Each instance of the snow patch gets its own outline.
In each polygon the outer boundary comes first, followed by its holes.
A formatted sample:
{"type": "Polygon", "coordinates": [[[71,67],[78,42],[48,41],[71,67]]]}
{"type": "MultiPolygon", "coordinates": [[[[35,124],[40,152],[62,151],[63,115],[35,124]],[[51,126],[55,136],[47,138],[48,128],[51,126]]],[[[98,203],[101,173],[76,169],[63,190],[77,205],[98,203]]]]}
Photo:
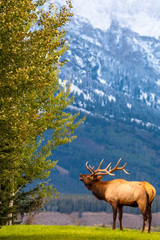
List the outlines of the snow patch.
{"type": "Polygon", "coordinates": [[[90,96],[88,92],[87,94],[83,92],[84,91],[78,88],[78,87],[73,84],[71,84],[71,93],[72,91],[75,95],[77,93],[79,97],[81,94],[82,94],[85,100],[91,100],[92,101],[91,97],[90,96]]]}
{"type": "Polygon", "coordinates": [[[155,101],[155,95],[156,94],[152,93],[151,94],[152,101],[155,101]]]}
{"type": "Polygon", "coordinates": [[[80,111],[86,113],[86,114],[94,116],[94,114],[89,111],[86,110],[86,109],[75,107],[77,106],[71,106],[70,104],[69,108],[76,111],[80,111]]]}
{"type": "Polygon", "coordinates": [[[106,84],[106,81],[104,79],[100,78],[98,78],[99,82],[103,84],[106,84]]]}
{"type": "Polygon", "coordinates": [[[84,66],[83,63],[82,59],[80,57],[76,55],[75,58],[79,66],[80,65],[82,68],[84,66]]]}
{"type": "Polygon", "coordinates": [[[150,108],[151,104],[151,103],[147,101],[146,103],[148,107],[149,106],[150,108]]]}
{"type": "Polygon", "coordinates": [[[81,37],[85,40],[97,46],[102,47],[102,46],[97,40],[90,37],[84,34],[82,34],[81,37]]]}
{"type": "Polygon", "coordinates": [[[160,85],[160,78],[156,83],[159,87],[160,85]]]}
{"type": "Polygon", "coordinates": [[[71,92],[75,93],[73,94],[77,93],[79,95],[83,94],[83,90],[79,89],[78,87],[73,84],[71,84],[71,92]]]}
{"type": "Polygon", "coordinates": [[[152,128],[156,128],[160,129],[160,127],[156,125],[149,122],[144,123],[143,121],[138,119],[132,118],[131,117],[131,122],[136,122],[137,124],[141,124],[141,125],[149,128],[152,127],[152,128]]]}
{"type": "Polygon", "coordinates": [[[110,102],[112,101],[116,102],[116,98],[114,96],[110,95],[109,94],[108,99],[110,102]]]}
{"type": "Polygon", "coordinates": [[[94,57],[92,56],[88,58],[88,61],[92,63],[94,61],[94,57]]]}
{"type": "Polygon", "coordinates": [[[101,91],[97,89],[93,90],[95,91],[95,93],[103,97],[104,96],[104,92],[101,91]]]}
{"type": "Polygon", "coordinates": [[[131,122],[137,122],[135,123],[140,124],[144,125],[144,122],[143,124],[142,120],[131,118],[131,122]]]}
{"type": "Polygon", "coordinates": [[[85,100],[89,100],[92,101],[92,99],[90,95],[88,94],[90,93],[85,94],[84,92],[83,95],[85,100]]]}
{"type": "Polygon", "coordinates": [[[132,107],[133,106],[129,103],[127,103],[127,106],[130,110],[132,107]]]}
{"type": "Polygon", "coordinates": [[[146,99],[145,100],[147,99],[147,93],[145,93],[142,91],[141,90],[140,100],[146,99]]]}

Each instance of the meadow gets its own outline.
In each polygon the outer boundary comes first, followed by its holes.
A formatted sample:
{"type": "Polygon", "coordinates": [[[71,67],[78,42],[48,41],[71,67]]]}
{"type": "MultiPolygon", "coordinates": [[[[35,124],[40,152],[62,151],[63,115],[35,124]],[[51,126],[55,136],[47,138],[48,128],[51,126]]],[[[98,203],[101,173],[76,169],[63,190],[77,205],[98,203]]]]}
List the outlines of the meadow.
{"type": "Polygon", "coordinates": [[[33,225],[14,225],[12,226],[5,226],[0,229],[0,240],[54,240],[88,240],[95,239],[93,240],[98,240],[113,239],[111,240],[119,239],[119,240],[123,239],[127,240],[128,239],[141,240],[150,239],[148,240],[156,239],[160,239],[160,232],[151,232],[153,233],[149,234],[146,232],[142,234],[139,230],[135,230],[125,229],[122,232],[118,229],[113,231],[111,228],[93,227],[68,226],[55,226],[33,225]]]}

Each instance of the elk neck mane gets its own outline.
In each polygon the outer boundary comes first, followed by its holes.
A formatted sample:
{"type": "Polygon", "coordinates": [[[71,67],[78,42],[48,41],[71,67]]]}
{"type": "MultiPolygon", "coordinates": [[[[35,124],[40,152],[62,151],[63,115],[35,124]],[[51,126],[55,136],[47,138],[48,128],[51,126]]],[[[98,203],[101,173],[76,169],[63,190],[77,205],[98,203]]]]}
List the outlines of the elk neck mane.
{"type": "Polygon", "coordinates": [[[106,181],[99,180],[94,183],[92,187],[92,190],[91,190],[93,194],[97,199],[101,200],[105,200],[105,192],[107,191],[108,185],[109,185],[114,181],[120,180],[120,181],[122,180],[123,182],[123,179],[114,179],[116,180],[106,181]]]}

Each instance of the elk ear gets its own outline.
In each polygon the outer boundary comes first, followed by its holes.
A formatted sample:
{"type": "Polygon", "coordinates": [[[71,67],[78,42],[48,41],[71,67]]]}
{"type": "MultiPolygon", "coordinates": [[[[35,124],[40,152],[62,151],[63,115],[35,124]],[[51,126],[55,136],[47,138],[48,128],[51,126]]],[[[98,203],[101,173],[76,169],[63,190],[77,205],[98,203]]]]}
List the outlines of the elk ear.
{"type": "Polygon", "coordinates": [[[94,177],[89,175],[88,177],[87,175],[87,179],[90,180],[94,180],[94,177]]]}
{"type": "Polygon", "coordinates": [[[98,176],[97,179],[100,180],[103,178],[103,174],[102,176],[98,176]]]}

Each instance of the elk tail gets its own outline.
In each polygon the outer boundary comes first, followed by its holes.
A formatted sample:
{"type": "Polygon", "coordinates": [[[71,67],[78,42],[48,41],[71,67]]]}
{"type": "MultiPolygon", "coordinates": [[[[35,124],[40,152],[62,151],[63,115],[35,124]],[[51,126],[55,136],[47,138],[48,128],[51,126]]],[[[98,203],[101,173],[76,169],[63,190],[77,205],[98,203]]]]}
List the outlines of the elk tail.
{"type": "Polygon", "coordinates": [[[149,204],[151,204],[156,194],[156,190],[155,189],[152,185],[147,182],[142,182],[144,186],[147,193],[148,197],[147,196],[149,204]]]}

